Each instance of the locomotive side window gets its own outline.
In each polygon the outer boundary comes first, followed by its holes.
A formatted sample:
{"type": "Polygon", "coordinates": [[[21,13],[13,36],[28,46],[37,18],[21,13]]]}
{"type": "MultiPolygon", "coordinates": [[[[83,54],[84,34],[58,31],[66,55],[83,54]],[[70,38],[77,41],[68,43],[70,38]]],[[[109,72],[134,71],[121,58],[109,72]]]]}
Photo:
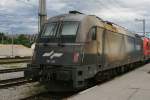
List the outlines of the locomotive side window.
{"type": "Polygon", "coordinates": [[[92,36],[92,40],[96,40],[96,27],[93,27],[90,31],[90,35],[92,36]]]}

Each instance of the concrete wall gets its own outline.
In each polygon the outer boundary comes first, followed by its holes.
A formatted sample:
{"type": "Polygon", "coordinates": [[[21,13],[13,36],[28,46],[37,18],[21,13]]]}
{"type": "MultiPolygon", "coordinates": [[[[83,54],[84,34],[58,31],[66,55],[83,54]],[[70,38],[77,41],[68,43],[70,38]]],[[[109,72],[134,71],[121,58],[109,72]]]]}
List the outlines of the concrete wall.
{"type": "Polygon", "coordinates": [[[17,56],[22,57],[27,57],[32,56],[33,50],[30,48],[28,48],[22,45],[13,45],[13,46],[10,44],[6,45],[0,44],[0,58],[10,57],[14,56],[13,57],[17,56]]]}

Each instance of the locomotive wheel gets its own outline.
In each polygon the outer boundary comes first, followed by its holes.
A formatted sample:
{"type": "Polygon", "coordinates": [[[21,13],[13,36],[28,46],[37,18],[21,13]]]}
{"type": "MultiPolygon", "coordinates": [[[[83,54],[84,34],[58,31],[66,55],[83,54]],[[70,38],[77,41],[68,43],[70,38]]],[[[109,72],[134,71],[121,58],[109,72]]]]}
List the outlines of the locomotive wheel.
{"type": "Polygon", "coordinates": [[[100,72],[95,75],[94,79],[96,83],[103,82],[103,78],[101,77],[103,77],[102,73],[104,72],[100,72]]]}

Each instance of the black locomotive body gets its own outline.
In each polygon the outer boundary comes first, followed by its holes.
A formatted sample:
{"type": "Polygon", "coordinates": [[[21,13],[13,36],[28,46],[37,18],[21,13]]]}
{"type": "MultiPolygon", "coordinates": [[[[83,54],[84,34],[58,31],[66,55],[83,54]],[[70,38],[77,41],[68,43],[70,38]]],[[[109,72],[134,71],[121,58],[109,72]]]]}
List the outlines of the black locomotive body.
{"type": "Polygon", "coordinates": [[[99,74],[105,71],[117,68],[124,65],[133,64],[137,62],[143,61],[143,43],[141,38],[121,27],[110,22],[104,21],[97,17],[92,15],[88,15],[76,13],[70,13],[68,14],[61,15],[54,17],[50,18],[44,26],[39,35],[37,41],[32,61],[28,66],[26,71],[24,73],[27,78],[31,79],[35,79],[46,86],[52,91],[70,91],[82,89],[86,87],[90,80],[94,78],[99,74]]]}

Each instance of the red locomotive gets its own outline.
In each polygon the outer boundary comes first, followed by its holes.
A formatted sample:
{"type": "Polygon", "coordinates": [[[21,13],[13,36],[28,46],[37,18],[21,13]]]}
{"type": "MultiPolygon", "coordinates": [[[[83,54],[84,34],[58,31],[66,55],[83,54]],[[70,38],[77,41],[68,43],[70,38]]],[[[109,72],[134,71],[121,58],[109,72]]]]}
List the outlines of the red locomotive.
{"type": "Polygon", "coordinates": [[[150,39],[145,37],[143,39],[143,51],[145,59],[146,59],[150,58],[150,39]]]}

